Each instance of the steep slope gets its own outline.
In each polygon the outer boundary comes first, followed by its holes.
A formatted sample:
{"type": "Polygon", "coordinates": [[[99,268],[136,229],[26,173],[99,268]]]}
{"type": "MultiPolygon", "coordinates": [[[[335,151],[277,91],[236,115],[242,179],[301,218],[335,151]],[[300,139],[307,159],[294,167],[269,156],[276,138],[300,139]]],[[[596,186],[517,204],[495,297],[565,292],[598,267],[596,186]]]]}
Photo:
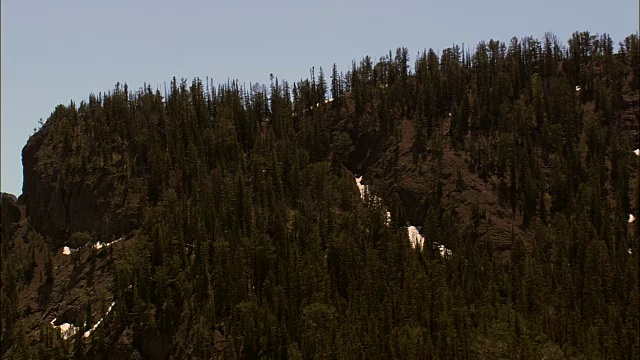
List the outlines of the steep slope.
{"type": "Polygon", "coordinates": [[[31,137],[22,151],[24,175],[23,195],[27,210],[27,215],[38,232],[54,241],[56,247],[62,246],[65,238],[76,232],[91,232],[101,240],[106,240],[130,232],[139,224],[140,209],[135,191],[128,192],[127,186],[131,186],[126,180],[123,172],[125,160],[122,146],[91,143],[94,141],[87,130],[86,125],[81,123],[75,108],[60,106],[52,114],[49,120],[40,130],[31,137]],[[95,147],[101,148],[105,153],[99,158],[95,151],[95,147]]]}
{"type": "Polygon", "coordinates": [[[617,55],[598,45],[588,33],[576,33],[564,52],[551,37],[543,43],[528,38],[509,46],[494,41],[479,44],[474,55],[447,48],[439,59],[432,50],[416,59],[415,72],[409,70],[407,49],[373,63],[368,56],[343,77],[333,71],[330,100],[323,75],[299,82],[292,87],[277,80],[269,87],[245,89],[234,82],[216,88],[197,79],[189,86],[174,79],[166,97],[148,88],[133,93],[118,84],[112,93],[93,95],[79,105],[59,106],[23,149],[25,206],[2,198],[2,358],[510,358],[514,353],[522,357],[595,357],[628,358],[639,350],[638,221],[629,224],[630,214],[637,213],[639,160],[630,150],[638,146],[638,36],[630,36],[617,55]],[[407,235],[407,223],[420,227],[427,242],[440,242],[453,252],[447,257],[432,247],[413,248],[407,235]],[[361,201],[353,176],[362,175],[373,195],[361,201]]]}

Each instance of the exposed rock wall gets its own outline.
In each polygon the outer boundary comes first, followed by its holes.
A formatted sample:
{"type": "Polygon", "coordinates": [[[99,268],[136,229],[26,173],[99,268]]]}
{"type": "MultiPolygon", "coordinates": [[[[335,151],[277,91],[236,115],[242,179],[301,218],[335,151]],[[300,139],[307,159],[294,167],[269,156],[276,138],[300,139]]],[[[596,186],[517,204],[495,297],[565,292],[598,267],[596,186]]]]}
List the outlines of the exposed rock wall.
{"type": "Polygon", "coordinates": [[[1,213],[0,232],[2,235],[2,241],[8,240],[12,238],[17,228],[17,225],[20,220],[21,212],[17,204],[13,195],[5,193],[2,193],[0,203],[1,213]]]}
{"type": "Polygon", "coordinates": [[[52,239],[57,247],[62,246],[69,235],[75,232],[88,232],[93,234],[97,240],[107,241],[113,238],[129,232],[137,227],[140,216],[140,208],[138,200],[132,204],[131,199],[138,199],[140,194],[129,194],[121,190],[126,187],[124,176],[114,173],[113,169],[122,164],[114,163],[88,170],[79,165],[78,156],[83,144],[70,146],[59,136],[61,124],[56,124],[57,120],[53,115],[51,120],[39,131],[31,137],[22,152],[24,178],[23,195],[27,213],[32,225],[39,233],[52,239]]]}

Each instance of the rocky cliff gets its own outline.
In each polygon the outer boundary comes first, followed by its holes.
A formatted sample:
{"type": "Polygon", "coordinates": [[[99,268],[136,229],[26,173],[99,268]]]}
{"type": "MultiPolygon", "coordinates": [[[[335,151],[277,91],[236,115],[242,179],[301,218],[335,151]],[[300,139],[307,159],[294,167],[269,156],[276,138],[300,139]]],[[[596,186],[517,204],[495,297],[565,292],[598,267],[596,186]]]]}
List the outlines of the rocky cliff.
{"type": "Polygon", "coordinates": [[[17,203],[17,200],[13,194],[1,193],[0,196],[1,220],[0,225],[0,232],[2,235],[2,241],[7,241],[13,237],[18,226],[21,216],[21,210],[17,203]]]}
{"type": "Polygon", "coordinates": [[[135,228],[139,219],[139,208],[136,194],[127,192],[125,178],[119,171],[124,161],[120,153],[121,149],[115,148],[106,162],[102,159],[92,166],[88,166],[85,158],[91,143],[82,127],[73,127],[73,117],[77,115],[69,109],[58,107],[44,127],[30,138],[22,152],[24,177],[23,196],[27,213],[35,230],[44,236],[53,239],[57,247],[63,245],[66,238],[74,232],[88,232],[93,234],[97,240],[108,240],[129,232],[135,228]]]}

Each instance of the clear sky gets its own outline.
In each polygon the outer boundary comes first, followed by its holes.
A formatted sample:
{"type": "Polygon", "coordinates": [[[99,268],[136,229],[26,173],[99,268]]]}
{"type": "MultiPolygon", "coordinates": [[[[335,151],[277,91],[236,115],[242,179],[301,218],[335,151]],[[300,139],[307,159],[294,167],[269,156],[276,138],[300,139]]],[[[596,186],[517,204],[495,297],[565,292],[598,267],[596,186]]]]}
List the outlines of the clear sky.
{"type": "Polygon", "coordinates": [[[269,73],[291,82],[307,77],[312,66],[322,66],[328,76],[333,62],[345,73],[352,61],[369,54],[374,60],[399,46],[407,46],[414,60],[416,52],[430,48],[441,50],[454,44],[475,46],[481,40],[495,39],[507,42],[513,37],[533,36],[541,39],[546,31],[554,32],[564,44],[575,30],[609,34],[616,43],[638,30],[638,0],[579,1],[545,0],[524,2],[500,0],[468,1],[392,1],[284,0],[266,1],[166,0],[148,1],[124,0],[97,1],[85,0],[2,0],[1,8],[1,190],[19,195],[22,191],[21,150],[41,118],[46,120],[57,104],[87,99],[89,94],[110,90],[118,80],[135,90],[147,82],[154,87],[173,78],[213,77],[215,82],[238,79],[242,82],[269,83],[269,73]]]}

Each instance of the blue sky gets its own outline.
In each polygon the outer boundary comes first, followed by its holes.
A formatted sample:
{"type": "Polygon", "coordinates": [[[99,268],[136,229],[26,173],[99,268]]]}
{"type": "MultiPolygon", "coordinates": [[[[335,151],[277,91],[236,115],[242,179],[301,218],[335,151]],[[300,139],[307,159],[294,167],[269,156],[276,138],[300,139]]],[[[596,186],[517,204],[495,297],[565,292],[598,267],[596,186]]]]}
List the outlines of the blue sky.
{"type": "Polygon", "coordinates": [[[238,78],[241,82],[268,82],[270,73],[292,82],[308,76],[310,68],[322,66],[328,75],[334,62],[345,72],[353,61],[370,54],[375,60],[397,46],[406,46],[412,56],[426,48],[443,49],[454,44],[475,46],[481,40],[497,39],[506,42],[512,37],[534,36],[540,38],[548,31],[555,33],[564,44],[575,30],[587,30],[593,33],[609,33],[616,43],[638,30],[638,0],[592,1],[542,1],[521,2],[494,0],[460,2],[450,1],[333,1],[288,0],[284,1],[134,1],[2,0],[1,5],[1,190],[17,194],[22,192],[21,150],[41,118],[46,120],[56,105],[74,100],[78,103],[92,93],[110,90],[116,82],[128,83],[133,90],[148,82],[154,87],[173,78],[213,77],[215,82],[238,78]]]}

